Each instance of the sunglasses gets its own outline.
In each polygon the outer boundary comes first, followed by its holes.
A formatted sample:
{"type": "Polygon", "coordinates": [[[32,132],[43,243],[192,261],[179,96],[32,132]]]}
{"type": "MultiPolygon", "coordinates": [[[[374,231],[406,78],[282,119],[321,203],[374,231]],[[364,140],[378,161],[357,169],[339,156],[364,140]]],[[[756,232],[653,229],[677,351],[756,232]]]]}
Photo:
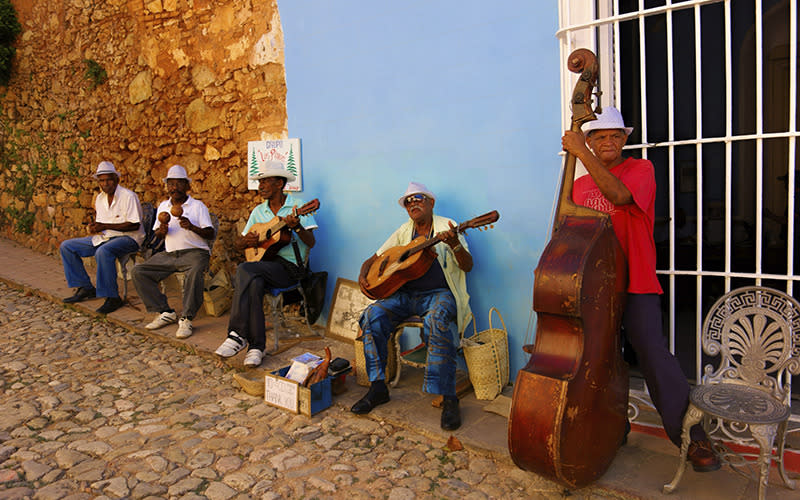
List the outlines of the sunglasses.
{"type": "Polygon", "coordinates": [[[404,201],[404,205],[407,206],[413,203],[417,202],[421,203],[427,200],[427,196],[426,196],[422,194],[412,194],[414,195],[407,196],[404,201]]]}

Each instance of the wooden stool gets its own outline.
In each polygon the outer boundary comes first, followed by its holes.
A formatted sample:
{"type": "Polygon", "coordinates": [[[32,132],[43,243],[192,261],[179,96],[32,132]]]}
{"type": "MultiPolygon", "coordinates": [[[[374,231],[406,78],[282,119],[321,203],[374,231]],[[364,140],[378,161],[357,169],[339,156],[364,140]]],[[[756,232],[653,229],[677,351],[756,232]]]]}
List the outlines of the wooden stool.
{"type": "Polygon", "coordinates": [[[413,316],[408,318],[397,326],[391,338],[390,346],[393,342],[396,353],[397,365],[395,375],[389,385],[394,388],[399,381],[401,373],[401,365],[406,365],[418,368],[425,368],[427,364],[427,344],[421,343],[407,351],[402,351],[400,339],[406,328],[417,328],[421,337],[424,323],[421,317],[417,316],[413,316]]]}

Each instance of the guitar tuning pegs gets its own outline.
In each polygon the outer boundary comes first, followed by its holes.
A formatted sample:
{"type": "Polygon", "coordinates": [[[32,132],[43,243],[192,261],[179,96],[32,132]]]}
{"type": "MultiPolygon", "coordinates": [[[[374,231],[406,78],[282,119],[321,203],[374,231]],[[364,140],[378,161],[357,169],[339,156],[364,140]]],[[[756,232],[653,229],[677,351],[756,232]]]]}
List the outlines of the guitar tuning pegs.
{"type": "Polygon", "coordinates": [[[490,224],[489,227],[491,229],[495,228],[494,227],[494,224],[490,224]]]}

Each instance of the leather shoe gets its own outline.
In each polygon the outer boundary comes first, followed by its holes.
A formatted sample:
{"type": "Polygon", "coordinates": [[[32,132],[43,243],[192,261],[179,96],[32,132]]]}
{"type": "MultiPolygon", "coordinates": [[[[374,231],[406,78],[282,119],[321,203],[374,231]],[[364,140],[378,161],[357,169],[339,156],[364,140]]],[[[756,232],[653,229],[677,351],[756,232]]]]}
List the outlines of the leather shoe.
{"type": "Polygon", "coordinates": [[[366,395],[354,404],[351,408],[351,412],[357,414],[367,414],[375,407],[389,401],[390,399],[388,391],[374,391],[370,390],[366,395]]]}
{"type": "Polygon", "coordinates": [[[123,304],[123,300],[119,297],[108,297],[105,301],[96,311],[97,313],[104,314],[108,314],[120,308],[123,304]]]}
{"type": "Polygon", "coordinates": [[[95,288],[90,286],[91,287],[80,287],[76,289],[75,293],[71,296],[63,299],[63,303],[75,303],[83,301],[88,299],[95,298],[96,294],[95,288]]]}
{"type": "Polygon", "coordinates": [[[459,401],[457,400],[444,399],[442,406],[441,422],[440,425],[442,429],[450,431],[458,429],[461,425],[461,419],[459,407],[459,401]]]}
{"type": "Polygon", "coordinates": [[[689,446],[688,453],[688,458],[692,464],[693,468],[696,472],[708,472],[720,469],[720,462],[713,449],[711,443],[707,440],[702,441],[692,441],[689,446]]]}

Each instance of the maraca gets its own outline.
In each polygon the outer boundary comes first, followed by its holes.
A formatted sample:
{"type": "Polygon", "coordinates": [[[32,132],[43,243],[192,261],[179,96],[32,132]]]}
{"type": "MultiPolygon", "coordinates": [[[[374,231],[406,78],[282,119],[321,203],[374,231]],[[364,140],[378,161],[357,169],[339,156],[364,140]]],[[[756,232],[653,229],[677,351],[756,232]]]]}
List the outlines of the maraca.
{"type": "Polygon", "coordinates": [[[177,217],[181,217],[183,213],[183,210],[181,205],[173,205],[170,211],[173,216],[177,217]]]}
{"type": "Polygon", "coordinates": [[[158,219],[160,223],[165,225],[169,223],[171,217],[170,217],[169,213],[165,212],[160,212],[158,215],[158,219]]]}

